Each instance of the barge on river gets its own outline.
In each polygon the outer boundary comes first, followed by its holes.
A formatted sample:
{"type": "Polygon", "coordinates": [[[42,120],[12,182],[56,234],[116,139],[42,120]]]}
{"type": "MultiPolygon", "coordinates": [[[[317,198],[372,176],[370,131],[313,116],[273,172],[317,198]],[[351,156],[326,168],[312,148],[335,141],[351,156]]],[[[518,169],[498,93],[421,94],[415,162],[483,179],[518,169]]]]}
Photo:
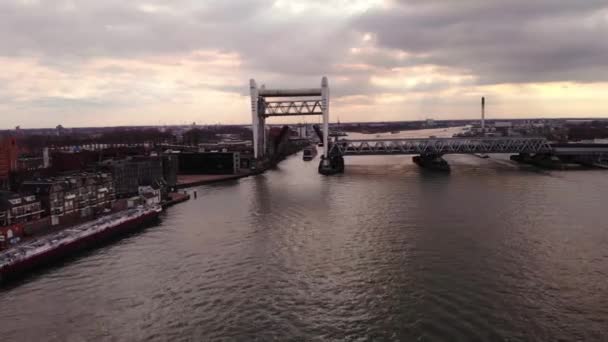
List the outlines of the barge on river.
{"type": "Polygon", "coordinates": [[[5,279],[17,277],[24,275],[26,271],[45,265],[81,250],[92,247],[119,235],[134,231],[157,219],[162,210],[161,206],[140,206],[112,214],[69,228],[28,241],[0,252],[0,283],[5,279]]]}

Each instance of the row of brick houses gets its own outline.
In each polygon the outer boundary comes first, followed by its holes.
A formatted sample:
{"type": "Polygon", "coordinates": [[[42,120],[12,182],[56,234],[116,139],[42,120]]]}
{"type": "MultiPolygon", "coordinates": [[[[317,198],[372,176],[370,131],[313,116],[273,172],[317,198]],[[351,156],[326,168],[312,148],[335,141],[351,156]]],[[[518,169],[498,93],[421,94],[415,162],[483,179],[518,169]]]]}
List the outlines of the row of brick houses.
{"type": "MultiPolygon", "coordinates": [[[[78,164],[78,167],[86,167],[86,171],[78,170],[66,170],[63,174],[49,168],[21,171],[14,175],[11,187],[12,192],[0,190],[0,249],[12,243],[17,243],[22,236],[44,233],[53,227],[76,224],[113,210],[122,210],[136,204],[158,204],[167,191],[175,187],[177,182],[178,155],[133,156],[118,160],[110,160],[88,164],[78,164]],[[133,201],[140,197],[142,201],[133,201]]],[[[73,158],[80,158],[78,153],[66,153],[63,159],[69,161],[73,158]]]]}
{"type": "Polygon", "coordinates": [[[54,176],[32,175],[19,182],[18,193],[5,192],[1,198],[7,198],[0,202],[0,227],[8,225],[15,221],[14,215],[6,214],[12,210],[21,210],[12,208],[11,201],[20,201],[25,203],[30,199],[36,200],[43,216],[50,216],[52,225],[67,223],[73,219],[92,216],[112,207],[114,201],[118,198],[126,198],[138,195],[140,186],[151,186],[166,191],[168,187],[174,187],[176,183],[177,165],[177,155],[164,155],[162,156],[140,156],[119,160],[110,160],[97,164],[96,171],[82,172],[70,172],[63,176],[54,176]]]}
{"type": "MultiPolygon", "coordinates": [[[[23,235],[42,233],[54,226],[64,226],[78,223],[114,210],[122,210],[130,205],[126,199],[117,201],[114,178],[110,172],[75,172],[64,176],[42,177],[22,182],[18,193],[6,191],[0,191],[0,249],[17,242],[23,235]]],[[[149,186],[137,186],[135,195],[139,195],[145,204],[155,205],[160,203],[161,198],[160,194],[161,188],[153,184],[149,186]]]]}
{"type": "Polygon", "coordinates": [[[41,207],[41,202],[33,195],[25,195],[4,191],[0,191],[0,226],[5,226],[23,223],[38,219],[40,218],[44,211],[41,207]]]}
{"type": "Polygon", "coordinates": [[[115,192],[112,177],[110,173],[101,172],[89,173],[83,172],[61,177],[55,177],[25,181],[21,184],[20,192],[26,194],[32,194],[36,196],[40,199],[42,208],[46,215],[50,216],[52,225],[67,223],[83,218],[94,216],[112,208],[115,198],[115,192]]]}
{"type": "Polygon", "coordinates": [[[0,191],[0,249],[6,246],[10,243],[18,242],[24,231],[23,227],[25,223],[38,220],[43,216],[44,211],[41,207],[41,201],[34,195],[26,195],[5,191],[0,191]]]}

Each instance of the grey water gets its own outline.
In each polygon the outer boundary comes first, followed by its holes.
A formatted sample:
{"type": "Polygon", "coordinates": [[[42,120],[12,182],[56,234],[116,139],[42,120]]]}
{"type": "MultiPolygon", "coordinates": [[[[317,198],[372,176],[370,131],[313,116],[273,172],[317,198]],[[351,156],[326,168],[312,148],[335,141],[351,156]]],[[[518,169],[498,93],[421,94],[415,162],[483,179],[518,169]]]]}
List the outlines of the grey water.
{"type": "Polygon", "coordinates": [[[458,155],[446,156],[453,168],[450,174],[429,173],[416,167],[408,156],[347,157],[345,174],[327,177],[317,174],[318,159],[306,163],[296,154],[265,174],[218,185],[197,187],[198,198],[168,209],[158,225],[34,274],[11,287],[0,289],[0,340],[5,341],[190,341],[220,340],[231,341],[342,341],[500,341],[608,340],[608,173],[604,171],[543,171],[515,164],[500,155],[487,159],[458,155]]]}

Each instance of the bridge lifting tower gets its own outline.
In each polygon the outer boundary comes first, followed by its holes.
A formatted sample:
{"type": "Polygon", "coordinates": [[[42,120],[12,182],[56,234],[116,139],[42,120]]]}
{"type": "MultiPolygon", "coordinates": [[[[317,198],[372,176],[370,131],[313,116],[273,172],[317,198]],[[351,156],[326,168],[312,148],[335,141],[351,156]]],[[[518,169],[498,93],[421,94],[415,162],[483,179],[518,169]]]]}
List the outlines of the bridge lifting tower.
{"type": "Polygon", "coordinates": [[[327,158],[329,151],[329,141],[328,137],[329,125],[329,87],[327,77],[322,77],[321,88],[293,89],[267,89],[263,86],[258,88],[254,79],[250,79],[250,87],[253,137],[254,157],[256,161],[264,161],[267,157],[266,144],[267,138],[265,127],[266,119],[270,117],[277,117],[311,115],[320,115],[323,119],[323,153],[321,165],[329,165],[327,158]]]}

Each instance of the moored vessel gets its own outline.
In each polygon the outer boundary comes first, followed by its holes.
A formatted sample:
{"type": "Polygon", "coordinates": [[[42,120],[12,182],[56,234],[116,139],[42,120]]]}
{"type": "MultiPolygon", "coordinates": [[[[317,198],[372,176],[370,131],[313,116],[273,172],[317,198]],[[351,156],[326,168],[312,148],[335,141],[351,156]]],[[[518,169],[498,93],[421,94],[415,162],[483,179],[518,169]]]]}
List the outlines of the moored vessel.
{"type": "Polygon", "coordinates": [[[14,278],[24,275],[29,270],[46,265],[79,251],[98,245],[120,235],[134,231],[157,219],[162,209],[159,205],[147,207],[141,206],[101,217],[95,220],[91,221],[28,241],[0,252],[0,282],[7,279],[14,278]]]}

